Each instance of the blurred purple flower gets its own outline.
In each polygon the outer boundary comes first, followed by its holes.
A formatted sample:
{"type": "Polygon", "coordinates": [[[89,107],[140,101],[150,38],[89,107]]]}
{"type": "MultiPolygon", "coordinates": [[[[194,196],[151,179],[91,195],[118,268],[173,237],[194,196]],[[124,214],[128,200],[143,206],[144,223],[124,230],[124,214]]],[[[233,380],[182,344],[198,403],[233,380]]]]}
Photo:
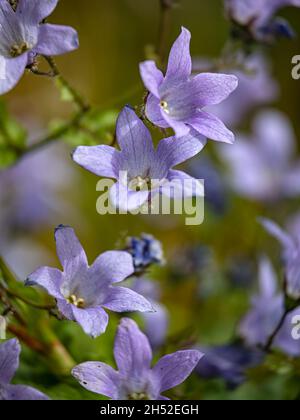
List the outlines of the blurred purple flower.
{"type": "Polygon", "coordinates": [[[230,389],[233,389],[239,386],[246,381],[246,372],[247,370],[256,366],[261,363],[263,356],[262,352],[257,350],[248,348],[238,345],[223,345],[225,346],[207,347],[201,347],[198,349],[206,355],[199,363],[196,369],[196,371],[201,377],[209,379],[216,378],[223,378],[230,389]]]}
{"type": "Polygon", "coordinates": [[[47,396],[33,388],[28,386],[20,385],[12,385],[11,382],[19,366],[19,358],[21,350],[19,342],[15,339],[12,339],[0,344],[0,400],[50,400],[47,396]]]}
{"type": "Polygon", "coordinates": [[[158,283],[144,278],[136,278],[131,287],[134,291],[143,296],[153,305],[155,312],[151,313],[143,313],[142,316],[144,320],[144,330],[151,344],[152,348],[159,348],[165,341],[169,325],[169,315],[167,309],[164,305],[159,302],[161,293],[160,288],[158,283]]]}
{"type": "Polygon", "coordinates": [[[292,37],[294,33],[288,22],[281,18],[276,18],[275,15],[279,10],[285,7],[290,6],[300,7],[300,0],[225,0],[225,7],[229,17],[235,23],[247,29],[254,38],[259,41],[272,41],[279,36],[292,37]]]}
{"type": "Polygon", "coordinates": [[[154,61],[147,61],[140,64],[140,72],[144,83],[150,94],[147,101],[146,110],[147,118],[156,125],[163,128],[171,127],[175,132],[177,137],[182,137],[192,132],[196,138],[203,136],[218,141],[229,143],[234,143],[234,136],[219,119],[203,110],[208,106],[218,104],[225,100],[238,86],[238,80],[235,76],[222,74],[204,73],[192,77],[192,61],[190,53],[190,45],[191,33],[183,27],[181,34],[174,44],[170,53],[167,71],[165,76],[158,70],[154,61]]]}
{"type": "Polygon", "coordinates": [[[175,353],[162,357],[155,366],[151,369],[152,353],[151,348],[147,338],[139,329],[135,322],[124,317],[121,322],[116,335],[114,350],[115,360],[118,368],[118,372],[106,364],[99,362],[90,362],[84,363],[74,368],[72,374],[80,383],[85,388],[94,393],[104,395],[113,400],[169,400],[160,393],[162,393],[182,383],[192,372],[203,355],[199,351],[193,350],[179,351],[175,353]]]}
{"type": "MultiPolygon", "coordinates": [[[[259,295],[252,297],[252,308],[242,321],[239,328],[239,332],[248,346],[264,346],[278,325],[285,311],[284,293],[277,292],[277,280],[272,266],[268,259],[263,259],[260,264],[259,282],[260,286],[259,295]]],[[[292,319],[295,315],[299,315],[300,308],[296,308],[287,318],[283,326],[274,340],[273,348],[278,349],[291,356],[296,357],[300,356],[300,341],[294,340],[292,336],[292,319]]]]}
{"type": "Polygon", "coordinates": [[[61,154],[61,145],[55,145],[25,158],[12,167],[8,169],[0,171],[0,222],[3,240],[19,231],[33,230],[41,227],[42,224],[51,223],[53,217],[63,213],[71,214],[71,210],[62,197],[58,200],[59,194],[65,192],[66,187],[71,183],[75,181],[73,172],[65,160],[60,158],[61,154]],[[48,175],[51,170],[51,176],[48,175]]]}
{"type": "Polygon", "coordinates": [[[264,228],[274,237],[279,241],[283,249],[283,257],[285,269],[286,281],[286,292],[288,296],[296,301],[300,299],[300,231],[295,231],[294,235],[290,235],[290,234],[284,231],[275,223],[270,220],[266,219],[261,219],[261,222],[264,228]]]}
{"type": "Polygon", "coordinates": [[[41,24],[42,21],[52,13],[59,0],[49,0],[45,1],[31,0],[19,0],[18,5],[15,12],[7,0],[0,0],[0,75],[0,94],[4,94],[13,88],[17,83],[23,74],[27,65],[32,64],[33,60],[36,55],[54,56],[63,54],[77,49],[79,45],[77,32],[73,28],[64,26],[45,23],[41,24]]]}
{"type": "Polygon", "coordinates": [[[25,284],[29,286],[40,286],[47,290],[49,294],[56,299],[59,310],[66,318],[79,323],[86,334],[96,337],[105,332],[108,322],[108,316],[103,307],[115,312],[148,311],[153,311],[153,307],[146,299],[127,288],[114,286],[114,283],[121,282],[134,273],[132,258],[127,252],[119,251],[110,251],[99,256],[90,267],[86,255],[73,229],[69,227],[60,226],[55,233],[57,253],[64,271],[47,267],[40,268],[30,275],[25,284]]]}
{"type": "Polygon", "coordinates": [[[140,238],[134,237],[128,238],[126,250],[132,255],[135,272],[139,272],[143,271],[153,264],[157,264],[161,265],[164,264],[164,256],[161,242],[156,239],[151,235],[147,234],[142,234],[140,238]]]}
{"type": "Polygon", "coordinates": [[[295,162],[291,161],[294,156],[296,142],[294,133],[290,122],[285,115],[277,111],[270,110],[261,112],[255,120],[253,129],[254,133],[252,137],[239,136],[237,141],[232,148],[223,147],[219,149],[220,155],[229,165],[231,170],[229,181],[236,192],[248,198],[265,202],[277,200],[283,197],[292,197],[300,194],[300,161],[295,162]]]}
{"type": "MultiPolygon", "coordinates": [[[[270,103],[277,99],[279,92],[279,86],[271,74],[269,63],[265,57],[261,53],[257,53],[245,58],[241,56],[242,64],[245,70],[233,69],[229,71],[238,77],[239,81],[238,88],[230,96],[227,101],[222,103],[217,106],[209,107],[208,110],[214,114],[227,125],[232,126],[236,126],[240,124],[250,111],[256,107],[270,103]]],[[[200,70],[206,68],[213,63],[196,59],[194,61],[194,68],[200,70]]]]}
{"type": "Polygon", "coordinates": [[[116,132],[121,151],[109,146],[79,147],[74,151],[73,160],[86,169],[99,176],[117,179],[118,181],[110,190],[111,203],[117,208],[126,211],[136,210],[158,194],[166,195],[171,198],[191,197],[195,195],[203,196],[203,187],[201,183],[183,172],[171,169],[176,166],[199,153],[205,145],[205,139],[199,141],[191,135],[176,139],[172,138],[162,139],[155,151],[149,130],[130,107],[125,107],[118,118],[116,132]]]}

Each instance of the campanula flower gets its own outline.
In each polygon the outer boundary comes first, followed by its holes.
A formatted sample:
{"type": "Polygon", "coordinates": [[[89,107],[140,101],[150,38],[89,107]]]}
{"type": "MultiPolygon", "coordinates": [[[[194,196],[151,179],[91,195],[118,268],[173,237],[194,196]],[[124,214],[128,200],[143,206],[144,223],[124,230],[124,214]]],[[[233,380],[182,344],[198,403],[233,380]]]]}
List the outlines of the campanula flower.
{"type": "Polygon", "coordinates": [[[293,197],[300,194],[300,185],[299,181],[300,173],[300,161],[292,161],[295,154],[296,141],[294,132],[290,122],[284,114],[274,110],[268,110],[260,113],[254,121],[253,132],[252,136],[237,135],[238,140],[230,149],[226,147],[219,148],[219,152],[222,158],[229,164],[230,170],[229,181],[234,190],[239,194],[250,199],[266,202],[271,202],[279,199],[283,197],[293,197]]]}
{"type": "Polygon", "coordinates": [[[79,45],[77,33],[73,28],[59,25],[55,25],[41,22],[51,14],[57,5],[58,0],[19,0],[15,11],[7,0],[0,0],[0,94],[4,94],[13,88],[21,78],[27,66],[33,63],[34,57],[38,55],[51,56],[60,55],[77,49],[79,45]]]}
{"type": "Polygon", "coordinates": [[[49,294],[57,300],[58,309],[67,319],[78,322],[86,333],[95,338],[105,332],[108,322],[108,316],[103,307],[115,312],[148,311],[153,311],[152,305],[144,298],[130,289],[113,285],[121,282],[134,273],[132,258],[127,252],[119,251],[111,251],[100,255],[90,267],[86,255],[73,229],[66,226],[61,226],[56,229],[55,236],[58,256],[64,271],[47,267],[40,268],[29,276],[26,284],[30,286],[40,286],[47,290],[49,294]]]}
{"type": "Polygon", "coordinates": [[[203,186],[201,182],[180,171],[171,169],[196,155],[204,148],[205,141],[202,137],[201,141],[190,135],[177,139],[172,138],[163,139],[155,149],[148,129],[131,108],[126,106],[118,118],[116,130],[117,138],[121,151],[107,145],[95,146],[83,146],[76,149],[73,154],[73,160],[86,169],[99,176],[117,179],[117,183],[110,189],[110,200],[115,207],[124,211],[136,210],[160,193],[170,198],[186,198],[196,196],[203,196],[203,186]]]}
{"type": "Polygon", "coordinates": [[[192,61],[190,51],[190,45],[191,33],[183,27],[181,34],[171,49],[167,70],[165,75],[157,68],[154,61],[147,61],[140,64],[140,73],[145,86],[150,93],[146,105],[146,117],[154,124],[162,128],[171,127],[179,138],[192,132],[195,136],[200,135],[218,141],[229,143],[234,143],[234,136],[218,118],[204,110],[208,106],[219,104],[227,98],[238,86],[238,79],[232,75],[205,73],[192,76],[192,61]]]}
{"type": "Polygon", "coordinates": [[[153,368],[151,368],[152,354],[151,348],[147,338],[139,329],[135,322],[129,319],[122,319],[116,335],[114,350],[114,356],[118,369],[117,371],[108,365],[100,362],[86,362],[74,368],[72,374],[80,383],[85,388],[94,393],[104,395],[113,400],[168,400],[162,393],[182,383],[192,372],[200,360],[204,356],[199,351],[193,350],[178,351],[178,352],[162,357],[153,368]]]}
{"type": "Polygon", "coordinates": [[[19,366],[19,358],[21,350],[19,342],[15,339],[11,339],[0,344],[0,400],[50,400],[47,396],[35,389],[31,387],[23,385],[14,385],[10,383],[17,370],[19,366]]]}

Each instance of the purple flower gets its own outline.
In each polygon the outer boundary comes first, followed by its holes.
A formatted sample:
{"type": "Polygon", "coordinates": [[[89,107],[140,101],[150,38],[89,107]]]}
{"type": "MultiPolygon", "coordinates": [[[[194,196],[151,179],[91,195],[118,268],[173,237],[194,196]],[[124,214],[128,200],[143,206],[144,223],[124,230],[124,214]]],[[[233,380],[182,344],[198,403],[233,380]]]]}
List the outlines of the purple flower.
{"type": "Polygon", "coordinates": [[[296,235],[291,235],[281,229],[278,225],[271,221],[267,219],[261,219],[261,223],[268,232],[279,241],[282,247],[283,251],[283,257],[285,269],[286,279],[286,293],[291,299],[298,300],[300,299],[300,232],[295,231],[296,235]]]}
{"type": "Polygon", "coordinates": [[[220,150],[221,157],[229,164],[231,171],[229,180],[234,190],[241,195],[248,198],[265,202],[277,200],[283,197],[292,197],[300,194],[300,185],[299,181],[300,173],[300,161],[293,163],[292,159],[295,153],[295,149],[296,141],[292,126],[286,116],[277,111],[270,110],[261,112],[254,122],[253,134],[250,138],[243,136],[238,136],[238,140],[232,148],[223,147],[220,150]]]}
{"type": "Polygon", "coordinates": [[[27,66],[33,63],[34,57],[38,55],[52,56],[64,54],[78,48],[79,43],[77,33],[73,28],[45,23],[45,24],[40,23],[52,13],[59,0],[19,0],[16,11],[14,11],[7,0],[0,0],[0,75],[0,94],[4,94],[13,88],[17,83],[23,74],[27,66]]]}
{"type": "Polygon", "coordinates": [[[152,235],[146,234],[142,234],[140,238],[133,237],[129,238],[128,237],[128,241],[126,250],[132,255],[134,267],[136,272],[140,272],[143,271],[151,265],[156,264],[162,265],[164,262],[164,256],[161,242],[155,239],[152,235]]]}
{"type": "Polygon", "coordinates": [[[293,36],[293,31],[288,22],[283,19],[275,17],[275,14],[281,9],[288,6],[300,7],[300,0],[225,0],[225,8],[230,18],[239,25],[246,28],[255,39],[261,41],[270,41],[279,36],[284,36],[289,37],[293,36]]]}
{"type": "Polygon", "coordinates": [[[142,295],[150,301],[155,309],[155,313],[143,313],[142,315],[144,322],[144,330],[151,344],[152,348],[159,348],[165,341],[169,325],[169,315],[167,309],[164,305],[159,302],[160,300],[161,291],[158,283],[144,278],[136,278],[132,285],[132,289],[136,292],[142,295]]]}
{"type": "MultiPolygon", "coordinates": [[[[242,55],[238,61],[241,61],[240,65],[244,67],[246,71],[232,69],[231,73],[237,76],[239,80],[238,88],[230,96],[227,101],[215,106],[207,108],[214,114],[223,121],[226,125],[233,126],[240,124],[250,111],[256,107],[270,103],[277,99],[279,92],[279,88],[278,84],[272,76],[268,60],[262,54],[256,53],[246,58],[242,55]]],[[[200,60],[194,60],[194,67],[199,69],[211,66],[211,62],[205,63],[200,60]]]]}
{"type": "Polygon", "coordinates": [[[238,81],[235,76],[207,73],[203,73],[192,77],[192,61],[189,48],[191,35],[187,29],[182,28],[182,33],[175,42],[170,53],[167,71],[165,76],[158,70],[154,61],[147,61],[140,64],[140,72],[144,83],[150,94],[147,101],[146,110],[147,118],[156,125],[163,128],[171,127],[175,132],[177,137],[182,137],[192,132],[195,137],[202,136],[219,141],[229,143],[234,143],[234,136],[219,119],[203,110],[208,106],[219,104],[227,98],[238,86],[238,81]]]}
{"type": "Polygon", "coordinates": [[[129,211],[137,209],[149,201],[158,194],[165,195],[170,198],[176,198],[191,197],[195,195],[203,196],[203,187],[201,183],[183,172],[171,169],[199,153],[205,145],[204,138],[200,141],[191,135],[176,139],[172,137],[162,140],[155,151],[149,131],[131,108],[125,107],[118,118],[116,132],[121,152],[110,146],[79,147],[74,151],[73,158],[76,163],[99,176],[117,179],[119,181],[110,189],[110,198],[113,206],[122,210],[129,211]]]}
{"type": "Polygon", "coordinates": [[[196,369],[196,371],[201,377],[210,379],[213,378],[223,378],[230,389],[234,389],[246,381],[246,372],[247,370],[256,366],[262,362],[262,352],[242,346],[232,345],[225,345],[210,348],[202,347],[199,350],[204,352],[205,356],[199,363],[196,369]]]}
{"type": "MultiPolygon", "coordinates": [[[[278,325],[285,311],[284,298],[284,294],[277,291],[277,279],[271,264],[268,259],[263,259],[260,264],[260,272],[259,277],[260,289],[258,295],[252,298],[252,308],[242,321],[239,328],[239,332],[248,346],[264,346],[278,325]]],[[[296,357],[300,355],[300,341],[294,340],[292,336],[292,319],[295,315],[299,315],[300,308],[296,308],[287,318],[283,326],[274,340],[273,348],[281,350],[288,355],[296,357]]]]}
{"type": "Polygon", "coordinates": [[[104,395],[113,400],[166,400],[169,399],[160,394],[182,383],[192,372],[203,355],[199,351],[193,350],[179,351],[175,353],[162,357],[155,366],[151,368],[152,353],[150,345],[147,338],[139,329],[135,322],[124,317],[121,322],[116,335],[114,350],[114,355],[118,371],[103,363],[99,362],[90,362],[84,363],[74,368],[72,374],[80,383],[85,388],[92,392],[104,395]]]}
{"type": "Polygon", "coordinates": [[[15,385],[11,384],[11,380],[12,380],[19,366],[19,358],[21,350],[19,342],[15,339],[12,339],[0,344],[0,400],[50,400],[47,396],[40,392],[35,389],[28,386],[20,385],[15,385]]]}
{"type": "Polygon", "coordinates": [[[132,258],[127,252],[111,251],[100,255],[90,267],[86,255],[72,228],[60,226],[55,233],[57,253],[64,271],[47,267],[40,268],[28,277],[26,284],[30,286],[38,285],[47,290],[49,294],[56,299],[59,310],[67,319],[78,322],[86,333],[95,338],[105,332],[108,322],[108,316],[103,308],[116,312],[142,311],[153,311],[153,307],[146,299],[127,288],[114,286],[114,283],[121,282],[134,273],[132,258]]]}

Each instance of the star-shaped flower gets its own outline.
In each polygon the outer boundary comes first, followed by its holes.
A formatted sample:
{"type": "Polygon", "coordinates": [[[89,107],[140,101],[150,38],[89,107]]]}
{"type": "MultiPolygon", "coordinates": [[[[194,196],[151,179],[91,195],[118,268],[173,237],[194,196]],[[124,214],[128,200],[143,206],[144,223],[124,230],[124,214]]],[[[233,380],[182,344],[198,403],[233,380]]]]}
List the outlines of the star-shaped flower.
{"type": "Polygon", "coordinates": [[[100,255],[90,267],[86,255],[73,229],[65,226],[60,226],[55,233],[57,252],[64,271],[47,267],[40,268],[28,277],[26,284],[30,286],[38,285],[47,290],[49,294],[56,299],[59,310],[67,319],[78,322],[86,333],[95,338],[105,332],[108,322],[108,316],[103,308],[116,312],[129,312],[134,311],[149,312],[153,311],[152,305],[140,295],[127,288],[114,286],[115,283],[121,282],[134,273],[133,261],[129,253],[121,251],[111,251],[100,255]]]}
{"type": "Polygon", "coordinates": [[[113,400],[169,400],[160,393],[162,393],[182,383],[191,373],[203,356],[203,354],[195,350],[189,350],[181,351],[162,357],[153,368],[151,368],[152,354],[151,348],[147,338],[139,329],[135,322],[129,319],[123,318],[118,329],[115,341],[114,352],[115,359],[118,369],[117,371],[108,365],[100,362],[86,362],[74,368],[72,374],[80,383],[85,388],[92,392],[104,395],[113,400]]]}
{"type": "Polygon", "coordinates": [[[173,127],[177,137],[181,137],[191,133],[196,137],[201,135],[214,140],[229,143],[234,143],[234,136],[217,117],[204,111],[206,107],[218,104],[225,100],[238,86],[238,80],[236,76],[231,75],[207,73],[192,75],[192,61],[189,48],[191,35],[187,29],[183,28],[181,34],[174,44],[171,50],[167,69],[165,77],[153,61],[147,61],[140,64],[140,73],[146,88],[150,93],[147,100],[146,109],[146,117],[154,124],[163,128],[173,127]]]}
{"type": "Polygon", "coordinates": [[[58,0],[19,0],[15,12],[7,0],[0,0],[0,94],[4,94],[13,88],[17,83],[25,71],[26,66],[32,64],[36,55],[52,56],[64,54],[78,48],[79,43],[77,33],[73,28],[59,25],[55,25],[41,22],[52,13],[57,5],[58,0]]]}
{"type": "Polygon", "coordinates": [[[17,370],[19,366],[19,358],[21,350],[20,343],[16,339],[12,339],[0,344],[0,400],[48,400],[49,398],[45,395],[37,390],[31,387],[23,385],[14,385],[10,383],[17,370]]]}

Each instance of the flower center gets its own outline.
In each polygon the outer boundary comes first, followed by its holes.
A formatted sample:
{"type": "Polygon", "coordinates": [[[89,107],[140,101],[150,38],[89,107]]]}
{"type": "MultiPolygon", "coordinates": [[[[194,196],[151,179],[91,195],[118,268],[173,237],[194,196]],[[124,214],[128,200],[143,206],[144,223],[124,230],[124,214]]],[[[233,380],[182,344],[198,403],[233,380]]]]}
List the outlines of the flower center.
{"type": "Polygon", "coordinates": [[[145,393],[143,392],[137,393],[138,392],[130,394],[128,396],[128,400],[150,400],[149,396],[145,393]]]}
{"type": "Polygon", "coordinates": [[[144,178],[140,176],[137,176],[130,181],[129,186],[130,189],[136,191],[145,191],[150,190],[151,186],[151,179],[148,177],[144,178]]]}
{"type": "Polygon", "coordinates": [[[79,308],[84,308],[85,304],[85,300],[83,298],[79,298],[75,295],[73,294],[66,299],[69,304],[73,304],[75,306],[79,308]]]}
{"type": "Polygon", "coordinates": [[[10,49],[10,53],[11,57],[17,57],[21,55],[32,48],[30,46],[27,42],[23,42],[19,44],[14,44],[10,49]]]}
{"type": "Polygon", "coordinates": [[[169,114],[170,112],[168,105],[168,102],[164,100],[163,99],[160,103],[160,106],[165,113],[169,114]]]}

